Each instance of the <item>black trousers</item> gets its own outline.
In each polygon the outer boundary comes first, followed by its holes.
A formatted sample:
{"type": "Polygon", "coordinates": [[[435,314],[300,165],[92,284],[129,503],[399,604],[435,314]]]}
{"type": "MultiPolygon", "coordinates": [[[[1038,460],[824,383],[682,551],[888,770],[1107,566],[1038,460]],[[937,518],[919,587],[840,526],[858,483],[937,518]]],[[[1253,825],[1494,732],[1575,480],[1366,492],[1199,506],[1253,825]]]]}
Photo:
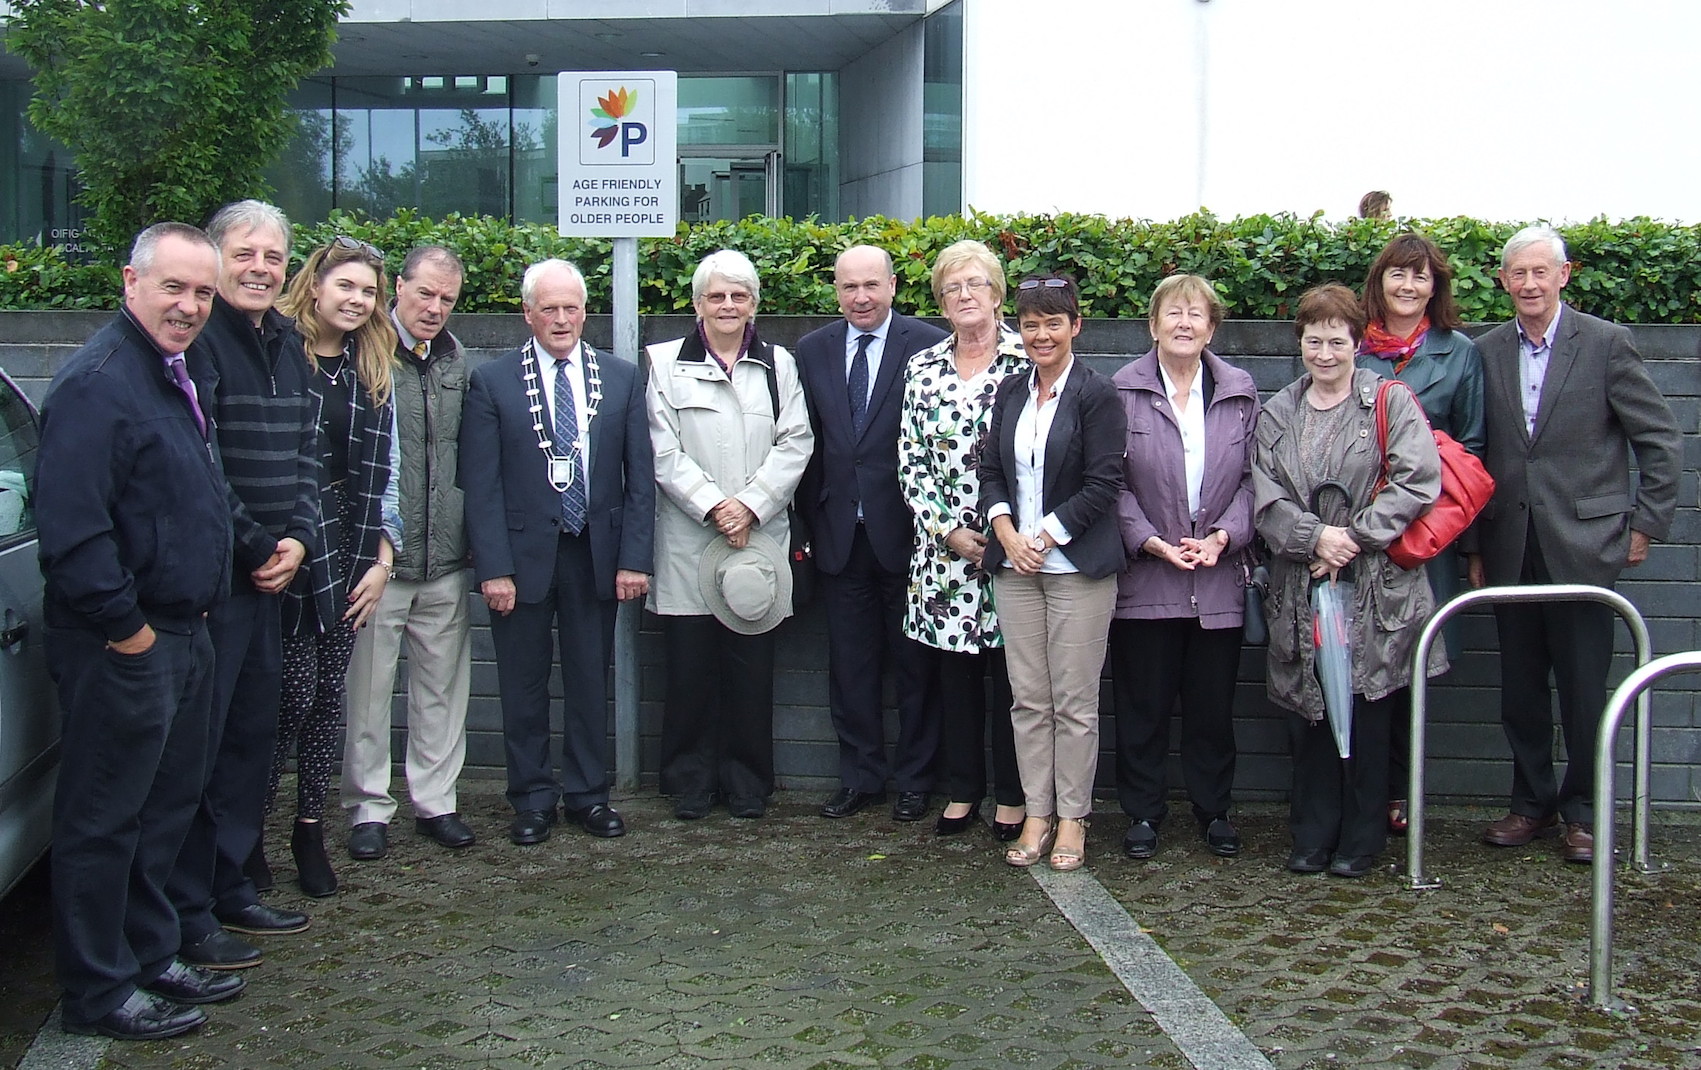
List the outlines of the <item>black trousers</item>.
{"type": "Polygon", "coordinates": [[[198,621],[187,635],[157,630],[155,647],[144,655],[126,656],[108,650],[100,633],[74,628],[48,628],[45,640],[47,663],[58,689],[63,725],[61,760],[55,797],[51,862],[56,960],[66,1020],[85,1024],[114,1010],[139,986],[153,982],[170,964],[180,946],[178,917],[165,886],[201,800],[207,760],[208,724],[213,695],[213,652],[205,626],[198,621]]]}
{"type": "Polygon", "coordinates": [[[258,593],[242,580],[229,599],[210,612],[207,625],[215,657],[211,715],[208,723],[207,752],[210,756],[202,799],[167,887],[178,913],[184,943],[193,943],[220,927],[214,913],[234,912],[259,901],[255,888],[241,870],[262,836],[272,762],[275,756],[282,676],[280,601],[277,596],[258,593]]]}
{"type": "Polygon", "coordinates": [[[1332,850],[1337,857],[1352,858],[1377,855],[1386,847],[1390,726],[1394,718],[1410,716],[1410,688],[1402,688],[1375,702],[1355,694],[1349,759],[1341,759],[1327,719],[1313,722],[1294,712],[1287,715],[1292,763],[1292,784],[1290,796],[1290,831],[1295,851],[1332,850]]]}
{"type": "Polygon", "coordinates": [[[978,804],[987,792],[987,742],[990,738],[994,798],[999,806],[1022,807],[1025,803],[1016,757],[1013,727],[1010,714],[1012,698],[1003,649],[994,648],[976,652],[936,651],[942,718],[939,789],[949,801],[978,804]]]}
{"type": "Polygon", "coordinates": [[[575,810],[609,802],[609,779],[605,757],[608,735],[607,679],[618,601],[597,599],[587,535],[560,537],[552,586],[543,601],[517,604],[508,615],[491,614],[491,633],[496,656],[508,780],[507,797],[514,810],[551,810],[558,801],[575,810]],[[561,667],[563,700],[560,778],[556,777],[550,750],[550,681],[557,642],[561,667]]]}
{"type": "Polygon", "coordinates": [[[775,631],[750,636],[730,630],[712,616],[661,616],[666,664],[666,690],[660,746],[660,785],[663,795],[720,794],[730,800],[761,800],[773,792],[773,695],[775,631]]]}
{"type": "Polygon", "coordinates": [[[929,648],[903,634],[901,623],[908,591],[908,576],[887,571],[879,564],[862,525],[857,525],[846,567],[837,575],[822,574],[818,581],[828,616],[830,712],[839,741],[841,787],[868,792],[884,791],[889,775],[899,791],[930,791],[933,786],[941,730],[936,663],[929,648]],[[888,771],[884,729],[883,676],[889,670],[896,679],[898,733],[888,771]]]}
{"type": "MultiPolygon", "coordinates": [[[[1613,610],[1597,603],[1538,603],[1495,606],[1500,648],[1502,722],[1513,754],[1512,812],[1541,819],[1558,812],[1566,821],[1593,825],[1594,757],[1600,722],[1607,700],[1606,681],[1612,654],[1613,610]],[[1568,762],[1563,782],[1556,783],[1553,761],[1553,714],[1549,675],[1558,693],[1560,719],[1568,762]]],[[[1556,583],[1547,568],[1532,525],[1528,535],[1520,583],[1556,583]]]]}
{"type": "Polygon", "coordinates": [[[1241,628],[1205,629],[1194,619],[1116,619],[1110,624],[1109,645],[1116,727],[1116,783],[1122,810],[1133,820],[1159,824],[1168,813],[1166,762],[1169,750],[1170,720],[1178,698],[1181,705],[1180,755],[1184,782],[1196,817],[1203,821],[1228,814],[1237,759],[1233,727],[1233,703],[1242,639],[1241,628]]]}

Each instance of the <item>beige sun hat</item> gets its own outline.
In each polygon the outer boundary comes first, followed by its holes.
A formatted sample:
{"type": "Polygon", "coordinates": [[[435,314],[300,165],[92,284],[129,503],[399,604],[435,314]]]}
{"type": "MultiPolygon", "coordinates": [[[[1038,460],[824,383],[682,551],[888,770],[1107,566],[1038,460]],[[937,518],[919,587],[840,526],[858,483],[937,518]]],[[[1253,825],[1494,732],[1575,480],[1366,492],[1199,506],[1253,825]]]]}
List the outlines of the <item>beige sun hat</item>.
{"type": "Polygon", "coordinates": [[[793,577],[785,552],[773,537],[759,530],[751,530],[746,547],[734,549],[724,537],[716,537],[700,558],[699,581],[701,595],[715,617],[732,631],[751,635],[764,633],[776,627],[791,611],[793,577]]]}

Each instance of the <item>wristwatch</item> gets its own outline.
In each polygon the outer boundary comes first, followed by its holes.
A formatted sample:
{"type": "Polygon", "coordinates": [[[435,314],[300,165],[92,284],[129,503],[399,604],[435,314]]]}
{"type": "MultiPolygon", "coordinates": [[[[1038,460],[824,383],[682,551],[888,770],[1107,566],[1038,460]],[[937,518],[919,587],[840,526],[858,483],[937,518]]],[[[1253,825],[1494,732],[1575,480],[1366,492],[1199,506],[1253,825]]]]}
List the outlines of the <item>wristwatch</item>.
{"type": "Polygon", "coordinates": [[[1033,536],[1031,544],[1035,551],[1043,554],[1048,550],[1044,540],[1041,536],[1033,536]]]}

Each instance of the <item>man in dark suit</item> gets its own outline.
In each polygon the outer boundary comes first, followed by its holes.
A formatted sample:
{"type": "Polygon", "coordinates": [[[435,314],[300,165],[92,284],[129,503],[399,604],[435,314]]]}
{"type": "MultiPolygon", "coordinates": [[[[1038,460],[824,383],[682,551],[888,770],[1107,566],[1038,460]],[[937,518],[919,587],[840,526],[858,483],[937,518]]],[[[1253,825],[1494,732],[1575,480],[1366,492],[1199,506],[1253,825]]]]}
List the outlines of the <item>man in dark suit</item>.
{"type": "MultiPolygon", "coordinates": [[[[1612,587],[1623,568],[1644,562],[1652,539],[1664,539],[1673,521],[1681,463],[1681,442],[1671,411],[1650,378],[1627,329],[1576,311],[1560,300],[1571,271],[1563,241],[1550,227],[1529,227],[1512,236],[1503,250],[1499,280],[1515,302],[1516,318],[1478,339],[1485,369],[1486,463],[1497,489],[1476,529],[1481,551],[1469,559],[1472,585],[1574,583],[1612,587]],[[1632,493],[1628,466],[1633,452],[1639,474],[1632,493]]],[[[1510,813],[1483,831],[1485,843],[1520,847],[1564,820],[1563,857],[1571,862],[1591,862],[1595,750],[1612,648],[1612,610],[1595,602],[1496,606],[1501,652],[1502,720],[1514,757],[1510,813]],[[1568,762],[1563,783],[1554,783],[1549,673],[1555,682],[1568,762]]]]}
{"type": "Polygon", "coordinates": [[[597,352],[581,340],[587,291],[578,268],[562,260],[547,260],[529,267],[522,282],[522,307],[533,338],[472,372],[460,430],[458,481],[465,495],[466,525],[476,579],[490,609],[503,717],[509,800],[516,812],[509,839],[520,845],[547,840],[559,800],[567,817],[595,836],[615,837],[626,831],[620,815],[609,805],[609,780],[604,758],[607,719],[606,680],[618,601],[642,598],[649,588],[656,485],[642,381],[636,365],[597,352]],[[550,755],[549,685],[552,637],[558,632],[564,698],[561,774],[557,780],[550,755]]]}
{"type": "Polygon", "coordinates": [[[216,244],[197,228],[164,222],[141,233],[124,272],[124,309],[65,362],[44,402],[34,501],[44,579],[45,655],[59,693],[63,722],[62,754],[53,811],[52,878],[57,973],[64,991],[63,1028],[72,1033],[157,1040],[197,1028],[207,1017],[195,1005],[232,998],[245,987],[240,975],[214,975],[181,961],[179,923],[165,886],[200,801],[213,696],[213,652],[205,614],[228,596],[233,542],[231,508],[210,419],[215,377],[211,363],[194,342],[207,321],[217,284],[219,257],[216,244]]]}
{"type": "Polygon", "coordinates": [[[813,551],[828,616],[830,709],[840,745],[840,787],[822,806],[823,817],[846,817],[883,800],[888,773],[882,709],[882,668],[890,668],[896,676],[899,730],[889,772],[899,793],[892,810],[894,819],[914,822],[926,813],[941,725],[927,648],[902,635],[901,623],[914,535],[912,518],[899,488],[897,446],[908,357],[944,339],[944,331],[891,311],[897,282],[889,254],[869,245],[843,251],[835,263],[835,287],[844,319],[810,333],[798,342],[797,361],[816,437],[816,449],[799,490],[798,503],[812,531],[813,551]]]}

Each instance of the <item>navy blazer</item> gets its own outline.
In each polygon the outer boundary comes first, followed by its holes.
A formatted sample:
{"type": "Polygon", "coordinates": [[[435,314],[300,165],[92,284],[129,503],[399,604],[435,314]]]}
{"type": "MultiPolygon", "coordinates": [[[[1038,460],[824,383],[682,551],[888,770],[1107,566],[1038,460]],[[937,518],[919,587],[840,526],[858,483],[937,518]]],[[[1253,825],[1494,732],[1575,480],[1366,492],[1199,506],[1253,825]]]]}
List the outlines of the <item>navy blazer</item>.
{"type": "MultiPolygon", "coordinates": [[[[1068,375],[1046,443],[1042,508],[1055,514],[1072,539],[1062,550],[1083,576],[1098,579],[1121,571],[1126,559],[1119,528],[1117,505],[1123,486],[1123,461],[1127,431],[1126,415],[1112,382],[1076,358],[1068,375]]],[[[1014,508],[1015,469],[1013,463],[1015,429],[1023,408],[1031,400],[1030,374],[1007,376],[999,386],[980,469],[981,485],[980,508],[983,515],[1000,502],[1014,508]]],[[[1004,550],[989,523],[983,567],[993,576],[1004,560],[1004,550]]]]}
{"type": "MultiPolygon", "coordinates": [[[[513,576],[519,602],[536,603],[547,597],[553,580],[558,543],[562,531],[561,494],[549,483],[547,456],[539,447],[522,372],[522,351],[516,348],[473,370],[461,420],[457,482],[465,496],[466,528],[477,581],[513,576]]],[[[655,481],[642,378],[638,366],[605,353],[597,353],[603,397],[589,428],[591,464],[586,528],[598,598],[612,600],[617,569],[652,573],[655,481]]],[[[540,390],[550,389],[553,361],[547,352],[538,352],[540,390]]],[[[546,425],[548,409],[540,395],[546,425]]]]}
{"type": "Polygon", "coordinates": [[[897,442],[901,423],[905,372],[910,357],[944,339],[946,333],[920,320],[893,313],[873,386],[862,436],[853,434],[845,359],[849,324],[843,319],[813,331],[799,341],[795,355],[816,440],[815,450],[798,489],[797,503],[811,529],[815,564],[826,574],[837,575],[847,566],[860,500],[866,533],[880,566],[890,573],[906,574],[914,540],[913,521],[898,480],[897,442]]]}

